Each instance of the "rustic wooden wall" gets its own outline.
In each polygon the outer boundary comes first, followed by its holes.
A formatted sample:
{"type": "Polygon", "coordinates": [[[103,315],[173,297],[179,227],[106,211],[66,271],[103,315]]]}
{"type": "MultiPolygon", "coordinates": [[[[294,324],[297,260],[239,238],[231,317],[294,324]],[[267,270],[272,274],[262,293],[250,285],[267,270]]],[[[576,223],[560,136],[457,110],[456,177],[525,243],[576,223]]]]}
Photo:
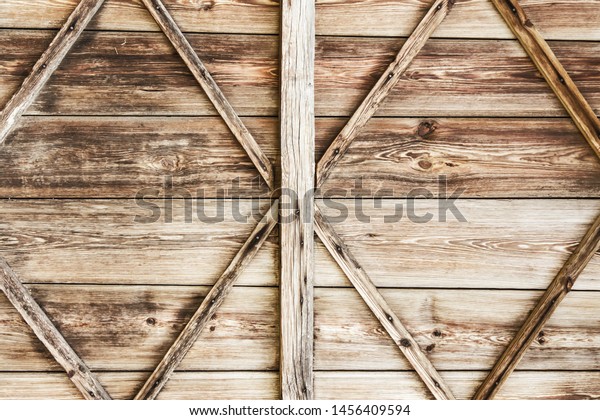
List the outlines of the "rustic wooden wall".
{"type": "MultiPolygon", "coordinates": [[[[235,222],[227,209],[238,203],[243,214],[260,214],[269,206],[250,199],[268,195],[257,171],[155,23],[137,0],[108,0],[0,151],[0,253],[24,280],[61,331],[115,398],[132,398],[256,224],[235,222]],[[160,188],[168,175],[176,187],[206,190],[208,215],[224,200],[226,221],[218,224],[183,223],[184,202],[175,199],[173,223],[134,224],[134,216],[148,214],[132,201],[139,188],[160,188]],[[222,192],[236,176],[240,186],[229,194],[222,192]]],[[[490,3],[485,0],[460,1],[404,75],[394,91],[327,180],[322,189],[343,188],[352,198],[355,178],[364,176],[363,189],[386,192],[380,205],[365,197],[361,202],[373,221],[367,225],[353,216],[356,203],[348,198],[349,219],[335,227],[393,308],[409,328],[459,398],[469,398],[600,210],[600,163],[490,3]],[[465,189],[457,205],[468,221],[460,224],[448,213],[448,222],[384,224],[383,219],[413,188],[426,187],[436,196],[439,175],[447,176],[449,190],[465,189]]],[[[164,398],[277,398],[279,394],[278,232],[273,233],[159,397],[164,398]]],[[[277,1],[164,0],[167,7],[268,157],[279,166],[278,109],[279,6],[277,1]]],[[[315,82],[317,160],[391,60],[431,3],[427,0],[318,0],[315,82]]],[[[429,393],[317,239],[315,286],[315,398],[431,398],[429,393]]],[[[600,398],[600,261],[594,258],[497,398],[600,398]]],[[[521,1],[597,114],[600,108],[600,0],[521,1]]],[[[80,398],[78,392],[5,298],[0,296],[0,398],[80,398]]],[[[3,0],[0,9],[0,106],[7,102],[77,2],[3,0]]],[[[418,199],[416,214],[436,211],[437,199],[418,199]]]]}

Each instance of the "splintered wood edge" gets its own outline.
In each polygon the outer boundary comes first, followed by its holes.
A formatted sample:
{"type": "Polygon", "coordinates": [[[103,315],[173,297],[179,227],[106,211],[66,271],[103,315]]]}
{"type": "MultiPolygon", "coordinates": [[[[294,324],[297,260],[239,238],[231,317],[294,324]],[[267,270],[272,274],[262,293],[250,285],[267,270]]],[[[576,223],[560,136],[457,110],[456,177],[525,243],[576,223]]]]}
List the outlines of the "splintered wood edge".
{"type": "Polygon", "coordinates": [[[208,293],[197,310],[146,382],[136,396],[135,400],[155,399],[168,381],[174,371],[179,365],[200,335],[206,325],[224,301],[242,272],[256,255],[267,238],[277,224],[278,220],[279,202],[275,200],[263,218],[257,225],[241,248],[234,257],[229,265],[208,293]]]}

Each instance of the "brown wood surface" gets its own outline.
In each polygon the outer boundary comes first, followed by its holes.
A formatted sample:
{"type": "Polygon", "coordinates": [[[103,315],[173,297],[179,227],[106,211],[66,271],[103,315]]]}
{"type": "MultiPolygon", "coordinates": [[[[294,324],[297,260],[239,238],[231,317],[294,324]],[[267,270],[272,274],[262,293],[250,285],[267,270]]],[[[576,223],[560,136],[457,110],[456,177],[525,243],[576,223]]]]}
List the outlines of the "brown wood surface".
{"type": "Polygon", "coordinates": [[[0,110],[0,145],[4,142],[22,115],[34,101],[53,73],[59,66],[66,55],[78,39],[87,25],[102,5],[105,0],[81,0],[66,20],[47,48],[37,60],[34,66],[21,85],[12,95],[9,101],[0,110]]]}
{"type": "MultiPolygon", "coordinates": [[[[319,35],[408,36],[430,5],[429,1],[399,2],[395,0],[317,0],[316,30],[319,35]]],[[[200,2],[190,2],[186,0],[164,0],[184,31],[242,33],[278,33],[279,23],[279,2],[275,0],[238,0],[234,2],[227,0],[204,0],[200,2]]],[[[522,5],[546,39],[567,39],[600,40],[600,29],[596,23],[600,17],[597,0],[561,0],[550,2],[535,0],[522,0],[522,5]]],[[[457,38],[513,38],[512,34],[489,1],[464,1],[436,32],[433,36],[457,38]]],[[[0,27],[13,28],[58,28],[76,5],[76,0],[23,2],[19,0],[4,0],[0,5],[0,27]]],[[[94,29],[152,31],[159,30],[139,0],[108,0],[89,27],[94,29]]]]}
{"type": "Polygon", "coordinates": [[[68,377],[81,393],[85,399],[98,400],[107,400],[111,398],[104,388],[85,363],[72,348],[31,294],[5,260],[0,257],[0,290],[36,336],[56,361],[65,371],[68,377]]]}
{"type": "Polygon", "coordinates": [[[257,225],[224,272],[215,283],[204,299],[201,304],[150,376],[135,397],[136,400],[142,400],[155,399],[192,347],[206,326],[222,304],[231,290],[235,282],[257,253],[278,222],[279,201],[275,200],[263,218],[257,225]]]}
{"type": "MultiPolygon", "coordinates": [[[[94,371],[145,371],[144,381],[156,366],[210,290],[209,286],[36,285],[30,287],[34,296],[73,347],[94,371]]],[[[515,334],[543,291],[489,290],[381,289],[381,293],[394,311],[404,319],[417,341],[440,371],[453,370],[489,370],[515,334]]],[[[209,323],[180,366],[181,371],[279,371],[279,293],[276,287],[234,287],[215,316],[209,323]]],[[[368,371],[407,370],[412,368],[356,291],[350,288],[315,288],[315,367],[317,371],[361,370],[368,371]]],[[[596,310],[600,293],[572,291],[544,328],[544,335],[536,340],[517,368],[526,370],[600,370],[600,313],[596,310]]],[[[3,295],[0,299],[0,371],[62,371],[3,295]]],[[[143,385],[142,379],[134,391],[143,385]]]]}
{"type": "MultiPolygon", "coordinates": [[[[181,59],[161,34],[86,32],[27,112],[32,114],[143,115],[216,115],[216,112],[181,59]]],[[[430,39],[377,114],[391,116],[566,116],[564,109],[517,41],[467,40],[442,40],[430,39]]],[[[278,115],[278,37],[272,36],[189,34],[188,38],[234,108],[242,115],[278,115]]],[[[350,116],[400,49],[403,41],[398,39],[326,37],[317,38],[315,92],[317,115],[350,116]]],[[[52,39],[52,32],[4,30],[0,32],[0,40],[5,49],[0,59],[0,67],[5,69],[0,76],[0,103],[5,103],[20,84],[31,67],[52,39]]],[[[600,76],[593,69],[599,66],[600,44],[589,42],[549,42],[552,48],[595,111],[600,107],[600,76]]]]}
{"type": "Polygon", "coordinates": [[[313,292],[314,264],[313,191],[315,175],[315,119],[314,110],[315,4],[313,0],[285,1],[281,4],[281,84],[280,133],[281,137],[280,264],[281,362],[280,368],[282,400],[309,400],[314,398],[313,385],[313,292]]]}
{"type": "MultiPolygon", "coordinates": [[[[199,399],[200,389],[205,399],[276,399],[279,394],[279,378],[276,372],[177,372],[158,399],[199,399]]],[[[413,400],[430,398],[430,394],[415,374],[411,372],[315,372],[316,399],[366,399],[413,400]]],[[[498,395],[498,399],[598,399],[600,395],[596,385],[600,378],[599,372],[564,372],[558,371],[536,372],[519,372],[512,374],[511,379],[498,395]]],[[[62,374],[32,372],[28,373],[0,373],[0,399],[14,398],[25,399],[76,399],[81,397],[62,374]]],[[[136,387],[144,378],[144,372],[103,372],[98,375],[117,399],[132,399],[136,387]]],[[[484,377],[485,372],[477,371],[466,372],[448,371],[443,373],[456,391],[459,398],[467,400],[484,377]]]]}
{"type": "Polygon", "coordinates": [[[389,305],[366,273],[327,220],[323,216],[319,209],[315,204],[315,231],[331,255],[342,269],[363,300],[381,324],[436,399],[445,400],[455,399],[451,390],[442,378],[407,328],[389,305]]]}

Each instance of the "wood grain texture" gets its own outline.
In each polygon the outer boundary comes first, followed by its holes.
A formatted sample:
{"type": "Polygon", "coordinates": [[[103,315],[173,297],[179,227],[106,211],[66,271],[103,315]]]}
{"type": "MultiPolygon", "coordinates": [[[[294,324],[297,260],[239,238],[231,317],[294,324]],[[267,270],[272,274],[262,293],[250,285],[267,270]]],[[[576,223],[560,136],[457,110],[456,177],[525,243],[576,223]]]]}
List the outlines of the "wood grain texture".
{"type": "MultiPolygon", "coordinates": [[[[0,196],[15,198],[49,198],[72,197],[133,198],[143,189],[146,196],[173,195],[179,196],[236,198],[243,197],[268,197],[269,189],[251,161],[222,120],[218,117],[23,117],[22,122],[0,154],[0,196]]],[[[274,161],[279,162],[278,121],[274,118],[245,118],[244,123],[256,136],[262,150],[274,161]]]]}
{"type": "Polygon", "coordinates": [[[314,261],[313,196],[315,166],[314,62],[315,58],[315,0],[298,1],[285,1],[281,3],[281,103],[280,114],[281,154],[281,212],[280,235],[281,353],[281,390],[283,399],[296,400],[309,400],[314,398],[313,387],[313,296],[314,261]]]}
{"type": "MultiPolygon", "coordinates": [[[[198,399],[202,397],[209,399],[276,399],[279,394],[279,383],[277,373],[273,372],[177,372],[158,399],[198,399]]],[[[365,399],[414,400],[430,398],[429,392],[413,372],[315,372],[316,399],[365,399]]],[[[516,372],[498,395],[498,399],[600,399],[596,384],[600,378],[599,372],[570,372],[549,371],[545,372],[516,372]]],[[[0,399],[76,399],[80,397],[63,375],[43,373],[0,373],[0,399]]],[[[144,378],[144,372],[103,372],[98,374],[116,399],[132,399],[136,385],[144,378]]],[[[459,398],[467,400],[486,373],[478,371],[466,372],[448,371],[442,373],[456,391],[459,398]]]]}
{"type": "MultiPolygon", "coordinates": [[[[246,240],[271,203],[270,200],[208,200],[199,203],[180,200],[159,200],[147,200],[139,206],[132,200],[5,200],[0,202],[0,252],[26,282],[128,284],[166,284],[213,285],[246,240]],[[191,221],[186,224],[186,213],[191,221]]],[[[239,285],[277,285],[278,238],[273,234],[238,280],[239,285]]]]}
{"type": "Polygon", "coordinates": [[[394,312],[385,299],[374,285],[368,275],[362,268],[326,219],[322,215],[319,209],[315,204],[315,231],[329,252],[347,276],[364,301],[398,347],[430,391],[438,399],[444,400],[455,399],[450,389],[429,360],[404,324],[394,312]]]}
{"type": "Polygon", "coordinates": [[[533,341],[539,336],[540,332],[566,296],[572,289],[576,281],[600,247],[600,217],[598,217],[588,230],[577,247],[550,284],[543,295],[532,310],[514,338],[500,357],[482,384],[474,395],[474,399],[492,399],[516,367],[533,341]]]}
{"type": "Polygon", "coordinates": [[[515,35],[525,50],[567,111],[584,137],[600,159],[600,121],[591,107],[581,93],[548,44],[525,13],[517,0],[491,0],[515,35]]]}
{"type": "Polygon", "coordinates": [[[36,62],[33,68],[20,87],[4,106],[0,113],[0,145],[4,142],[18,121],[21,116],[34,101],[46,83],[75,43],[87,25],[102,5],[105,0],[81,0],[75,8],[43,54],[36,62]]]}
{"type": "Polygon", "coordinates": [[[274,188],[273,167],[268,158],[260,148],[256,141],[244,124],[208,71],[206,67],[167,10],[161,0],[142,0],[144,4],[185,63],[208,97],[215,108],[250,158],[270,189],[274,188]]]}
{"type": "MultiPolygon", "coordinates": [[[[146,371],[135,388],[137,392],[211,289],[204,286],[161,286],[31,285],[32,294],[40,303],[68,341],[94,371],[146,371]]],[[[453,370],[489,370],[515,334],[543,291],[487,290],[382,289],[381,293],[397,315],[404,318],[414,337],[440,371],[453,370]]],[[[277,371],[279,364],[279,293],[276,287],[234,287],[215,317],[211,320],[180,366],[180,371],[277,371]]],[[[315,288],[315,371],[362,370],[366,371],[411,370],[410,365],[356,291],[350,288],[315,288]]],[[[535,341],[517,368],[528,370],[600,370],[600,314],[597,309],[599,293],[572,291],[544,328],[543,338],[535,341]]],[[[3,295],[0,299],[0,371],[20,371],[61,372],[61,369],[3,295]]]]}
{"type": "Polygon", "coordinates": [[[0,289],[30,328],[35,335],[64,370],[71,381],[81,393],[85,399],[100,400],[112,399],[98,380],[65,339],[17,276],[4,259],[0,257],[0,289]]]}
{"type": "MultiPolygon", "coordinates": [[[[595,200],[484,200],[459,199],[453,204],[468,222],[460,222],[450,210],[451,202],[419,198],[411,201],[403,200],[343,200],[332,203],[318,201],[321,209],[349,248],[378,287],[490,288],[545,289],[571,254],[600,210],[600,203],[595,200]],[[338,210],[340,204],[347,206],[347,217],[338,210]],[[359,217],[361,213],[371,218],[359,217]],[[399,275],[398,267],[403,267],[399,275]],[[412,220],[407,216],[410,211],[412,220]]],[[[336,269],[331,259],[324,256],[325,249],[316,245],[318,275],[315,280],[317,285],[349,285],[341,271],[336,269]]],[[[593,259],[575,287],[580,290],[599,290],[598,275],[600,271],[600,261],[593,259]]]]}
{"type": "Polygon", "coordinates": [[[317,165],[316,182],[316,188],[321,187],[333,168],[343,157],[353,141],[379,108],[397,84],[406,70],[423,47],[437,27],[441,24],[452,8],[456,0],[436,0],[408,38],[403,44],[395,59],[389,65],[349,119],[347,123],[333,141],[320,160],[317,165]]]}
{"type": "MultiPolygon", "coordinates": [[[[404,197],[425,188],[435,197],[443,195],[443,185],[449,194],[457,190],[462,191],[461,197],[515,197],[568,197],[579,198],[600,196],[600,163],[591,148],[587,145],[570,119],[438,118],[375,118],[370,121],[335,168],[317,195],[327,195],[331,193],[353,197],[357,196],[404,197]]],[[[345,121],[334,119],[317,119],[317,158],[345,121]]]]}
{"type": "MultiPolygon", "coordinates": [[[[174,48],[163,34],[126,32],[90,32],[86,30],[27,112],[35,114],[101,115],[218,115],[214,107],[174,48]]],[[[277,116],[278,110],[278,38],[274,36],[223,35],[207,34],[188,34],[187,38],[235,110],[241,115],[277,116]]],[[[4,52],[0,57],[0,104],[4,104],[23,81],[25,76],[52,39],[53,32],[41,31],[1,30],[0,37],[4,52]]]]}
{"type": "MultiPolygon", "coordinates": [[[[320,35],[384,36],[408,36],[432,2],[420,0],[398,2],[394,0],[316,0],[316,32],[320,35]]],[[[192,2],[185,0],[165,0],[166,5],[184,31],[198,32],[254,33],[277,34],[279,27],[279,2],[275,0],[238,0],[234,2],[223,0],[192,2]]],[[[545,39],[600,40],[600,30],[596,24],[600,16],[600,10],[596,0],[560,0],[550,3],[538,0],[523,0],[521,3],[545,39]]],[[[514,37],[489,1],[463,1],[433,36],[456,38],[510,38],[514,37]]],[[[24,3],[19,0],[5,0],[0,5],[0,27],[11,28],[58,28],[76,5],[76,0],[65,0],[60,2],[45,0],[24,3]]],[[[146,11],[140,0],[106,0],[105,5],[88,27],[96,29],[131,31],[159,31],[158,27],[146,11]]]]}
{"type": "Polygon", "coordinates": [[[231,290],[235,282],[257,253],[278,222],[279,202],[275,200],[263,218],[257,225],[224,272],[211,289],[173,344],[137,394],[135,400],[155,399],[188,353],[210,320],[215,314],[231,290]]]}

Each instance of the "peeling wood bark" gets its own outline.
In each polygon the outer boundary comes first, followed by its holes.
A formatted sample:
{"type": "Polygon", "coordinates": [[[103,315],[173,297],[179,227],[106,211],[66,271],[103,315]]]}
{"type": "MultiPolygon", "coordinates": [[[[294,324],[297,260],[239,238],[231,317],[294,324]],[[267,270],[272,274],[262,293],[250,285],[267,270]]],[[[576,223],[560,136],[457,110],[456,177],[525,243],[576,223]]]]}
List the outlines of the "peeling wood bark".
{"type": "Polygon", "coordinates": [[[315,203],[315,230],[322,242],[345,273],[363,299],[421,378],[427,387],[436,398],[446,400],[455,398],[450,389],[421,349],[419,345],[379,292],[365,272],[338,235],[334,231],[332,226],[326,221],[315,203]]]}
{"type": "Polygon", "coordinates": [[[217,281],[205,298],[196,312],[150,376],[135,398],[136,400],[155,399],[195,342],[208,322],[221,305],[239,276],[256,254],[277,223],[278,219],[279,202],[276,200],[256,227],[223,274],[217,281]]]}
{"type": "Polygon", "coordinates": [[[492,0],[493,3],[549,85],[563,105],[585,138],[596,154],[600,159],[600,121],[591,107],[581,93],[550,47],[527,16],[517,0],[492,0]]]}
{"type": "Polygon", "coordinates": [[[95,400],[106,400],[111,398],[97,379],[60,333],[46,314],[4,259],[0,257],[0,289],[31,328],[35,334],[65,371],[69,378],[86,399],[95,400]]]}
{"type": "Polygon", "coordinates": [[[313,399],[313,303],[314,249],[313,204],[315,131],[314,114],[315,0],[281,2],[282,23],[281,32],[281,141],[282,207],[280,236],[281,268],[280,282],[281,304],[281,389],[283,399],[313,399]]]}
{"type": "Polygon", "coordinates": [[[165,7],[161,0],[142,0],[151,14],[188,67],[218,112],[244,149],[271,190],[274,188],[274,176],[272,164],[257,143],[210,74],[165,7]]]}
{"type": "Polygon", "coordinates": [[[57,34],[49,46],[36,63],[31,72],[19,89],[8,102],[0,114],[0,145],[2,144],[15,126],[22,115],[35,99],[53,73],[58,67],[66,55],[104,2],[104,0],[81,0],[57,34]]]}
{"type": "Polygon", "coordinates": [[[345,126],[334,140],[317,165],[317,176],[316,187],[320,187],[327,178],[335,165],[339,162],[350,146],[352,142],[374,114],[398,82],[405,71],[425,44],[431,35],[449,13],[455,3],[455,0],[436,0],[427,13],[404,44],[395,59],[388,67],[345,126]]]}
{"type": "Polygon", "coordinates": [[[554,279],[529,315],[519,331],[499,359],[475,394],[473,399],[492,399],[515,368],[531,344],[537,337],[548,320],[562,301],[571,290],[576,280],[600,247],[600,215],[586,233],[576,249],[572,254],[554,279]]]}

